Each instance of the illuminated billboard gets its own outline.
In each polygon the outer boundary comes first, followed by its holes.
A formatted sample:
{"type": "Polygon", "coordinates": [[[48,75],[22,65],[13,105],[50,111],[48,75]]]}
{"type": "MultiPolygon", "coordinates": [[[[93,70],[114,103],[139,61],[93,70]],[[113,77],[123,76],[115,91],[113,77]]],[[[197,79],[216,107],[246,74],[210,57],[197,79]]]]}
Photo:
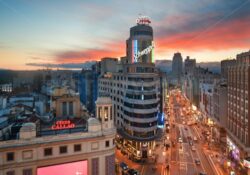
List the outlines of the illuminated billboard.
{"type": "Polygon", "coordinates": [[[87,160],[83,161],[82,161],[67,163],[43,167],[41,167],[37,168],[37,175],[87,175],[88,173],[87,160]]]}
{"type": "Polygon", "coordinates": [[[141,60],[143,55],[148,55],[147,62],[154,62],[154,42],[152,41],[135,40],[134,40],[132,42],[132,63],[137,62],[142,62],[141,60]],[[145,47],[146,46],[148,47],[145,47]]]}

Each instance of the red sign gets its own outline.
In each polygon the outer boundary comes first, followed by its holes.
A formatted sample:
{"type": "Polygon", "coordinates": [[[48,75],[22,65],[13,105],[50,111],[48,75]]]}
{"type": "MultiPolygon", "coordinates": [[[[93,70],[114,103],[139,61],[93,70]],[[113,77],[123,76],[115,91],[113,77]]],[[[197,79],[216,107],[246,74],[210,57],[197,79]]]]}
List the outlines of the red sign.
{"type": "Polygon", "coordinates": [[[147,24],[147,25],[151,23],[150,19],[148,18],[150,17],[144,16],[139,16],[137,20],[136,19],[137,24],[147,24]]]}
{"type": "Polygon", "coordinates": [[[74,128],[75,126],[76,125],[69,120],[62,120],[60,121],[56,121],[56,122],[51,128],[52,130],[56,130],[67,129],[74,128]]]}

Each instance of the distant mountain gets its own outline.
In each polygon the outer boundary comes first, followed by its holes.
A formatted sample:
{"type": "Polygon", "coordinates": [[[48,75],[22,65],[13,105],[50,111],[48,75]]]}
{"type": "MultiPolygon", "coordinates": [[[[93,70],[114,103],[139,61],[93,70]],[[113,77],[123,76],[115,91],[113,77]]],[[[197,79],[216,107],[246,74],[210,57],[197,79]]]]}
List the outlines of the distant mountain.
{"type": "Polygon", "coordinates": [[[25,65],[37,67],[52,68],[56,68],[71,69],[83,69],[83,68],[85,69],[92,68],[90,67],[96,63],[95,61],[88,61],[90,62],[80,63],[69,63],[57,64],[41,63],[28,63],[25,65]]]}
{"type": "Polygon", "coordinates": [[[163,72],[170,73],[172,70],[172,61],[170,60],[156,60],[155,63],[156,67],[158,68],[163,72]]]}
{"type": "MultiPolygon", "coordinates": [[[[201,63],[196,63],[196,66],[199,67],[199,66],[203,68],[208,68],[208,70],[213,72],[216,73],[220,73],[221,69],[220,71],[220,62],[199,62],[201,63]]],[[[172,71],[172,60],[156,60],[155,63],[156,67],[160,69],[160,70],[168,73],[172,71]]]]}
{"type": "Polygon", "coordinates": [[[220,73],[221,72],[220,67],[220,62],[201,62],[196,64],[198,65],[196,66],[199,66],[203,68],[208,68],[208,70],[213,72],[216,73],[220,73]]]}

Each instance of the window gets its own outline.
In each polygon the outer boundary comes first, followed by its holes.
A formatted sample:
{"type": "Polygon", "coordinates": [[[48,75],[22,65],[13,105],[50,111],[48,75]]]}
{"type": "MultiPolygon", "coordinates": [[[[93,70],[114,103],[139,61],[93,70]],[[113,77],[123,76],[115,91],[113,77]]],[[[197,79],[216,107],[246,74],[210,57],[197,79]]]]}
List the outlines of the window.
{"type": "Polygon", "coordinates": [[[14,161],[14,152],[8,152],[7,155],[7,161],[14,161]]]}
{"type": "Polygon", "coordinates": [[[44,156],[51,156],[52,154],[52,148],[45,148],[44,151],[44,156]]]}
{"type": "Polygon", "coordinates": [[[105,146],[108,147],[109,147],[109,141],[108,139],[105,143],[105,146]]]}
{"type": "Polygon", "coordinates": [[[8,175],[15,175],[15,171],[13,170],[9,171],[5,174],[8,175]]]}
{"type": "Polygon", "coordinates": [[[81,144],[75,144],[74,147],[74,151],[77,152],[81,151],[81,144]]]}
{"type": "Polygon", "coordinates": [[[67,153],[67,146],[60,146],[59,151],[60,149],[60,154],[64,154],[67,153]]]}
{"type": "Polygon", "coordinates": [[[92,175],[99,175],[99,158],[93,158],[92,161],[92,175]]]}
{"type": "Polygon", "coordinates": [[[98,107],[98,112],[99,118],[103,117],[101,115],[102,111],[101,107],[98,107]]]}
{"type": "Polygon", "coordinates": [[[63,116],[66,116],[67,114],[67,104],[68,103],[64,102],[62,104],[62,110],[63,116]]]}
{"type": "Polygon", "coordinates": [[[32,175],[32,169],[31,168],[29,169],[23,169],[23,175],[32,175]]]}
{"type": "Polygon", "coordinates": [[[72,117],[73,113],[73,102],[69,102],[69,115],[71,115],[72,117]]]}
{"type": "Polygon", "coordinates": [[[110,107],[110,120],[112,120],[112,107],[110,107]]]}
{"type": "Polygon", "coordinates": [[[104,107],[104,120],[107,121],[108,121],[108,107],[104,107]]]}

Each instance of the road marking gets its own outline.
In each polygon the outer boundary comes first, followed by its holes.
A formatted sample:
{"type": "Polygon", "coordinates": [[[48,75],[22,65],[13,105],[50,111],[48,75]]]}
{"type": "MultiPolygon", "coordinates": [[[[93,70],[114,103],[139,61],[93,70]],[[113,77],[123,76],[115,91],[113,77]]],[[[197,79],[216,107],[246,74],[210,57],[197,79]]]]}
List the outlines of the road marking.
{"type": "Polygon", "coordinates": [[[164,169],[164,165],[162,165],[161,174],[161,175],[165,175],[164,169]]]}
{"type": "Polygon", "coordinates": [[[143,175],[144,173],[144,171],[145,165],[142,166],[141,174],[143,175]]]}
{"type": "Polygon", "coordinates": [[[195,129],[196,135],[197,135],[200,140],[201,138],[201,136],[200,136],[198,131],[197,130],[196,126],[194,126],[194,131],[195,129]]]}
{"type": "MultiPolygon", "coordinates": [[[[199,152],[198,150],[197,155],[201,163],[202,170],[205,172],[205,170],[202,162],[200,156],[199,152]]],[[[204,151],[202,149],[199,150],[204,151]]]]}
{"type": "MultiPolygon", "coordinates": [[[[209,163],[211,163],[213,168],[215,169],[217,175],[221,175],[220,174],[215,166],[213,161],[212,160],[210,155],[208,155],[209,161],[209,163]]],[[[206,154],[205,153],[205,155],[206,155],[206,154]]]]}

